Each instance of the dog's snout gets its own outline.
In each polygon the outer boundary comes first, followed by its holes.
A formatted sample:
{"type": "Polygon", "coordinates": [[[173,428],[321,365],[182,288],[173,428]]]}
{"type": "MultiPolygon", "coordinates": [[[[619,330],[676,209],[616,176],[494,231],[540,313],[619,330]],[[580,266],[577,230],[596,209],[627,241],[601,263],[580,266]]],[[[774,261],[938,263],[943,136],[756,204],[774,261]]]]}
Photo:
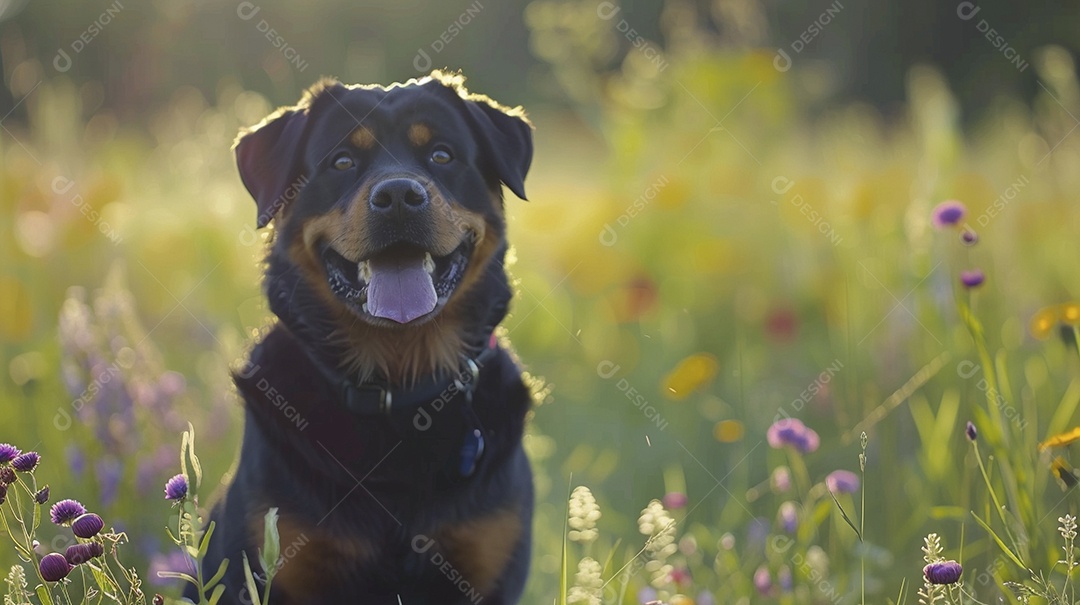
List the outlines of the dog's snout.
{"type": "Polygon", "coordinates": [[[369,199],[370,208],[376,212],[393,213],[405,213],[423,210],[429,205],[429,198],[426,190],[422,184],[415,180],[407,178],[397,178],[384,181],[372,188],[369,199]]]}

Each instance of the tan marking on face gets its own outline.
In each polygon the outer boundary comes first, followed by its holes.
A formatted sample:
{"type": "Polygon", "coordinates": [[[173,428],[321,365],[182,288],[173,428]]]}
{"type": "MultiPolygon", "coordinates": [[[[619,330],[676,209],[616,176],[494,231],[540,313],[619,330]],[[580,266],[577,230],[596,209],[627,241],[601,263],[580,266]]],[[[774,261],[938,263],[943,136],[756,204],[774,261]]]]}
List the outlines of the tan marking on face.
{"type": "Polygon", "coordinates": [[[364,126],[359,126],[350,134],[350,142],[355,146],[361,149],[367,150],[373,148],[376,143],[376,139],[374,133],[368,128],[364,126]]]}
{"type": "Polygon", "coordinates": [[[452,252],[467,238],[476,238],[473,253],[461,282],[437,317],[421,325],[390,328],[372,325],[362,320],[330,290],[317,244],[327,241],[340,254],[351,261],[369,257],[374,251],[369,248],[368,217],[368,195],[377,180],[364,184],[346,209],[337,208],[323,215],[306,219],[294,241],[288,242],[288,255],[332,312],[331,320],[340,328],[334,339],[346,352],[342,367],[364,379],[380,374],[399,384],[416,380],[419,376],[440,371],[457,371],[467,336],[463,332],[463,316],[469,311],[458,304],[462,295],[478,282],[501,243],[499,236],[487,224],[483,216],[451,203],[432,185],[427,186],[434,214],[431,253],[436,256],[444,256],[452,252]]]}
{"type": "Polygon", "coordinates": [[[407,133],[409,141],[415,146],[420,147],[429,143],[432,137],[432,131],[428,125],[421,123],[415,123],[410,126],[407,133]]]}
{"type": "Polygon", "coordinates": [[[473,587],[483,594],[488,594],[496,585],[521,538],[522,524],[520,516],[516,510],[502,510],[488,516],[441,528],[435,535],[436,543],[446,554],[447,559],[473,587]]]}

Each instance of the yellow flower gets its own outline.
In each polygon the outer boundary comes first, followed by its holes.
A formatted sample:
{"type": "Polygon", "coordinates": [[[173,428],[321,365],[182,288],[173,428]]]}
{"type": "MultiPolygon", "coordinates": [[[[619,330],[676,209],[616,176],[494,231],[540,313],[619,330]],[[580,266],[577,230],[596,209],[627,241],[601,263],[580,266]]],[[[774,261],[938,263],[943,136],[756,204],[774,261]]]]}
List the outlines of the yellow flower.
{"type": "Polygon", "coordinates": [[[1049,338],[1052,330],[1060,318],[1060,306],[1056,305],[1042,308],[1032,317],[1030,324],[1030,331],[1033,337],[1042,340],[1049,338]]]}
{"type": "Polygon", "coordinates": [[[1069,302],[1059,306],[1059,319],[1064,323],[1071,326],[1075,326],[1080,325],[1080,303],[1074,302],[1069,302]]]}
{"type": "Polygon", "coordinates": [[[1080,427],[1075,427],[1070,430],[1051,437],[1037,446],[1040,451],[1053,447],[1061,447],[1069,445],[1080,439],[1080,427]]]}
{"type": "Polygon", "coordinates": [[[694,391],[702,387],[715,378],[719,368],[718,362],[713,355],[706,353],[697,353],[687,357],[678,363],[663,379],[664,393],[668,398],[676,401],[684,399],[694,391]]]}

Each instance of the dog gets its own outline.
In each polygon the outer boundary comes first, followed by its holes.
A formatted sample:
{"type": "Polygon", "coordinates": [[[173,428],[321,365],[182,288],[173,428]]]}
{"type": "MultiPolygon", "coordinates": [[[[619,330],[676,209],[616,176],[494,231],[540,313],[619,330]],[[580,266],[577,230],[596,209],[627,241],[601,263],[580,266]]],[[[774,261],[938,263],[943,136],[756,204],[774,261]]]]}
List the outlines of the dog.
{"type": "Polygon", "coordinates": [[[506,604],[518,602],[528,575],[534,484],[521,439],[532,398],[515,358],[493,334],[509,307],[511,290],[503,263],[507,246],[502,187],[525,200],[524,181],[533,156],[532,127],[521,108],[507,108],[484,96],[467,92],[462,75],[437,71],[426,77],[385,87],[348,85],[325,79],[308,90],[297,105],[280,109],[238,137],[234,149],[241,179],[258,206],[258,228],[274,223],[266,260],[264,289],[277,321],[251,351],[247,365],[233,376],[245,409],[245,427],[236,473],[210,515],[215,527],[204,562],[204,578],[212,577],[225,557],[229,560],[221,603],[252,603],[243,575],[242,552],[262,579],[272,571],[270,604],[506,604]],[[258,568],[266,512],[277,507],[281,557],[273,571],[258,568]]]}

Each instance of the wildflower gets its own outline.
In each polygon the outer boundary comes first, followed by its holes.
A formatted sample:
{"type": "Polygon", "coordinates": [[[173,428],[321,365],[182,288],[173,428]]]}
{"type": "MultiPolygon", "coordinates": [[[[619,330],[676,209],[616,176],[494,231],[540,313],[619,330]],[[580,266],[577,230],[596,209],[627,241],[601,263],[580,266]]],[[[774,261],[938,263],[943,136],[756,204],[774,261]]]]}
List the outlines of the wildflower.
{"type": "Polygon", "coordinates": [[[30,472],[34,470],[40,461],[40,455],[36,452],[27,452],[22,454],[21,454],[12,459],[11,465],[14,470],[21,472],[30,472]]]}
{"type": "Polygon", "coordinates": [[[729,532],[725,532],[721,537],[718,542],[720,548],[726,551],[730,551],[734,548],[736,544],[736,540],[734,535],[729,532]]]}
{"type": "Polygon", "coordinates": [[[1075,540],[1077,533],[1077,528],[1076,517],[1070,515],[1066,515],[1063,517],[1059,517],[1058,521],[1063,524],[1058,528],[1064,540],[1075,540]]]}
{"type": "Polygon", "coordinates": [[[977,431],[975,425],[969,420],[966,425],[965,433],[968,439],[973,442],[977,439],[977,431]]]}
{"type": "Polygon", "coordinates": [[[980,270],[972,270],[970,271],[962,271],[960,274],[960,279],[965,288],[971,289],[979,286],[983,284],[985,280],[985,274],[980,270]]]}
{"type": "Polygon", "coordinates": [[[151,556],[149,564],[148,576],[153,584],[163,586],[174,585],[175,579],[160,577],[160,572],[179,572],[195,576],[197,566],[193,558],[183,550],[171,550],[167,553],[157,553],[151,556]]]}
{"type": "Polygon", "coordinates": [[[698,550],[698,544],[696,538],[691,534],[685,534],[679,541],[678,548],[681,553],[687,556],[693,556],[698,550]]]}
{"type": "Polygon", "coordinates": [[[64,555],[57,553],[51,553],[43,557],[39,564],[39,570],[43,579],[49,582],[56,582],[61,580],[69,574],[72,568],[66,559],[64,555]]]}
{"type": "Polygon", "coordinates": [[[1058,305],[1041,308],[1031,319],[1029,328],[1032,335],[1037,339],[1044,340],[1050,336],[1052,330],[1057,324],[1060,318],[1060,310],[1058,305]]]}
{"type": "Polygon", "coordinates": [[[946,560],[928,564],[924,567],[923,572],[926,579],[930,584],[941,585],[955,584],[960,579],[962,572],[962,566],[954,560],[946,560]]]}
{"type": "Polygon", "coordinates": [[[0,467],[0,484],[9,485],[15,482],[16,478],[15,471],[9,466],[0,467]]]}
{"type": "Polygon", "coordinates": [[[689,586],[692,581],[692,577],[688,568],[684,566],[680,566],[673,569],[670,574],[670,580],[679,586],[689,586]]]}
{"type": "Polygon", "coordinates": [[[763,564],[755,572],[753,578],[753,583],[759,594],[766,596],[770,593],[772,586],[771,576],[767,568],[763,564]]]}
{"type": "Polygon", "coordinates": [[[687,398],[690,394],[711,382],[719,372],[719,364],[715,356],[708,353],[695,353],[681,360],[663,379],[664,389],[664,395],[670,399],[677,401],[687,398]]]}
{"type": "Polygon", "coordinates": [[[104,548],[99,542],[90,542],[88,543],[81,543],[70,546],[66,549],[64,556],[67,562],[73,566],[88,562],[92,559],[104,555],[104,548]]]}
{"type": "Polygon", "coordinates": [[[939,536],[935,533],[930,533],[924,539],[924,546],[922,550],[924,553],[924,560],[928,563],[933,563],[942,560],[941,554],[943,550],[941,545],[939,536]]]}
{"type": "Polygon", "coordinates": [[[948,200],[937,205],[932,212],[932,223],[935,228],[942,229],[955,226],[962,220],[966,213],[966,208],[963,203],[955,200],[948,200]]]}
{"type": "Polygon", "coordinates": [[[4,483],[0,483],[0,505],[6,500],[7,491],[7,487],[4,483]]]}
{"type": "Polygon", "coordinates": [[[800,420],[793,418],[784,418],[773,423],[767,431],[767,439],[770,446],[776,449],[780,449],[784,446],[791,446],[803,454],[814,452],[819,447],[820,441],[818,434],[803,424],[800,420]]]}
{"type": "Polygon", "coordinates": [[[165,601],[164,597],[160,594],[155,594],[152,600],[152,605],[164,605],[165,601]]]}
{"type": "Polygon", "coordinates": [[[48,501],[50,493],[50,489],[48,485],[46,485],[34,494],[34,498],[35,502],[39,505],[44,505],[48,501]]]}
{"type": "Polygon", "coordinates": [[[77,501],[70,499],[65,499],[54,504],[50,510],[50,517],[53,523],[57,525],[68,525],[74,520],[87,512],[84,506],[77,501]]]}
{"type": "Polygon", "coordinates": [[[825,480],[826,485],[830,492],[835,494],[842,493],[853,493],[858,490],[860,484],[858,476],[854,473],[846,470],[838,470],[829,474],[825,480]]]}
{"type": "Polygon", "coordinates": [[[779,466],[771,473],[770,481],[772,488],[779,493],[784,493],[791,489],[791,473],[787,466],[779,466]]]}
{"type": "Polygon", "coordinates": [[[602,599],[603,580],[601,576],[602,570],[600,563],[590,557],[585,557],[579,562],[574,585],[569,591],[566,603],[588,605],[601,605],[602,599]]]}
{"type": "Polygon", "coordinates": [[[712,593],[706,590],[698,594],[696,601],[696,605],[716,605],[716,600],[712,593]]]}
{"type": "Polygon", "coordinates": [[[781,567],[777,575],[778,583],[783,592],[791,592],[793,588],[793,576],[790,568],[785,565],[781,567]]]}
{"type": "Polygon", "coordinates": [[[658,592],[654,589],[650,587],[645,587],[638,591],[638,602],[642,605],[647,605],[658,601],[659,597],[658,592]]]}
{"type": "Polygon", "coordinates": [[[644,549],[651,560],[646,564],[646,568],[651,572],[651,585],[656,588],[662,588],[671,581],[670,576],[673,567],[665,562],[669,557],[677,552],[679,546],[675,543],[676,525],[673,519],[660,501],[653,499],[642,512],[638,520],[639,532],[648,537],[644,549]]]}
{"type": "Polygon", "coordinates": [[[1064,323],[1070,326],[1077,326],[1080,322],[1080,304],[1073,302],[1061,304],[1058,308],[1060,318],[1064,323]]]}
{"type": "Polygon", "coordinates": [[[780,505],[778,514],[781,526],[786,533],[794,533],[798,526],[797,508],[794,502],[786,501],[780,505]]]}
{"type": "Polygon", "coordinates": [[[78,517],[72,522],[71,527],[74,534],[78,537],[88,539],[98,534],[104,528],[104,523],[99,515],[92,513],[87,513],[78,517]]]}
{"type": "Polygon", "coordinates": [[[960,234],[960,238],[963,244],[967,246],[972,246],[978,243],[979,239],[977,233],[969,228],[965,228],[960,234]]]}
{"type": "Polygon", "coordinates": [[[666,508],[675,510],[683,508],[687,505],[688,499],[684,493],[678,492],[669,492],[663,497],[662,502],[666,508]]]}
{"type": "Polygon", "coordinates": [[[186,477],[182,474],[178,474],[168,480],[165,486],[165,499],[170,500],[181,500],[186,497],[188,489],[188,485],[186,477]]]}
{"type": "Polygon", "coordinates": [[[7,443],[2,443],[0,446],[0,464],[5,464],[11,461],[21,453],[19,449],[12,445],[7,443]]]}
{"type": "Polygon", "coordinates": [[[584,543],[590,543],[598,538],[596,523],[601,516],[601,512],[591,491],[586,486],[579,486],[573,490],[568,504],[569,513],[568,524],[571,529],[568,533],[568,538],[572,541],[584,543]]]}
{"type": "Polygon", "coordinates": [[[760,517],[756,517],[747,524],[747,543],[756,547],[765,545],[771,529],[771,522],[766,518],[760,517]]]}

